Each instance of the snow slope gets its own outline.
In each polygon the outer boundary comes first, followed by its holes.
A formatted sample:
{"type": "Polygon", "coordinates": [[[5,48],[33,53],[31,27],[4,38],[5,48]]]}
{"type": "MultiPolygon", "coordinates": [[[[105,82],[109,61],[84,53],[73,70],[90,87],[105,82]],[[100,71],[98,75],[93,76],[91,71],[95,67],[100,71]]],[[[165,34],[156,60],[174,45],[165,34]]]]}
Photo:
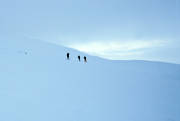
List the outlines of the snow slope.
{"type": "Polygon", "coordinates": [[[102,59],[97,57],[87,56],[86,54],[67,48],[58,46],[41,41],[31,40],[22,41],[2,41],[0,47],[0,121],[180,121],[180,65],[174,64],[156,62],[140,61],[111,61],[102,59]],[[76,58],[79,55],[86,55],[89,63],[78,62],[76,58]],[[66,60],[66,52],[71,52],[71,60],[66,60]]]}

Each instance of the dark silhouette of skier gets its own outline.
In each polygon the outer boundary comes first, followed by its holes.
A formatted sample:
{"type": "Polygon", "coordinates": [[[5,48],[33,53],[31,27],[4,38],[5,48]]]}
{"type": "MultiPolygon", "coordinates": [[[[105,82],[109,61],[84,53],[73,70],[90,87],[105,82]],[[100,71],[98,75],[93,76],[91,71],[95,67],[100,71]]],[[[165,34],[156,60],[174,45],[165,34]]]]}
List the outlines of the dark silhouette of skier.
{"type": "Polygon", "coordinates": [[[80,56],[78,56],[78,60],[80,61],[80,56]]]}
{"type": "Polygon", "coordinates": [[[69,55],[71,54],[67,53],[67,60],[69,60],[69,55]]]}
{"type": "Polygon", "coordinates": [[[87,62],[87,59],[85,55],[84,58],[84,62],[87,62]]]}

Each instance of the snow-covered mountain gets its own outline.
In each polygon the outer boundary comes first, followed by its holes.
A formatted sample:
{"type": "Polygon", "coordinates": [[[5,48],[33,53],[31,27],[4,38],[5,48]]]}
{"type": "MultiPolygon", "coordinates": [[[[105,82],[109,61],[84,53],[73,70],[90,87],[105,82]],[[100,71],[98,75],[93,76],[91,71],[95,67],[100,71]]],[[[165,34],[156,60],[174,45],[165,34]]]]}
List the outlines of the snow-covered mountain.
{"type": "Polygon", "coordinates": [[[96,57],[90,56],[72,49],[67,48],[51,44],[42,41],[30,40],[25,41],[2,41],[0,47],[0,121],[180,121],[180,65],[176,64],[163,63],[159,62],[137,61],[114,61],[106,60],[96,57]],[[88,62],[78,62],[77,57],[78,55],[87,56],[88,62]],[[70,60],[66,60],[66,53],[70,51],[70,60]]]}

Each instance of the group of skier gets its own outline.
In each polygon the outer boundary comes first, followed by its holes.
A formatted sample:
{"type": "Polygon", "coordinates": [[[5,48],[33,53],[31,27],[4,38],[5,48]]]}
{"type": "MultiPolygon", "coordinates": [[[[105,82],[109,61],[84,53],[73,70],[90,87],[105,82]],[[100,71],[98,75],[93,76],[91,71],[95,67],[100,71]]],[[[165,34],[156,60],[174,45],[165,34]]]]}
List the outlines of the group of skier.
{"type": "MultiPolygon", "coordinates": [[[[67,60],[71,59],[70,58],[70,53],[67,53],[67,60]]],[[[81,57],[82,56],[78,55],[78,60],[81,61],[81,57]]],[[[85,55],[84,58],[84,62],[87,62],[87,59],[85,55]]]]}

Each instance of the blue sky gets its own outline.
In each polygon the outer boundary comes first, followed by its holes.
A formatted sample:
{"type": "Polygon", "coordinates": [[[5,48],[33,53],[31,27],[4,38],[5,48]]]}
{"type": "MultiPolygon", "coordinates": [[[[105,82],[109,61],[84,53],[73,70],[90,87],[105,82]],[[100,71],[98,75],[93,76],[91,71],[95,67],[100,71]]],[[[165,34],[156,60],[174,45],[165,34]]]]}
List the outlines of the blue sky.
{"type": "Polygon", "coordinates": [[[8,39],[14,40],[12,39],[29,38],[38,39],[77,49],[88,53],[94,55],[109,59],[133,59],[150,60],[180,63],[180,53],[179,55],[180,47],[180,1],[178,0],[31,0],[27,1],[21,0],[8,0],[4,1],[0,0],[0,41],[4,41],[8,39]]]}

